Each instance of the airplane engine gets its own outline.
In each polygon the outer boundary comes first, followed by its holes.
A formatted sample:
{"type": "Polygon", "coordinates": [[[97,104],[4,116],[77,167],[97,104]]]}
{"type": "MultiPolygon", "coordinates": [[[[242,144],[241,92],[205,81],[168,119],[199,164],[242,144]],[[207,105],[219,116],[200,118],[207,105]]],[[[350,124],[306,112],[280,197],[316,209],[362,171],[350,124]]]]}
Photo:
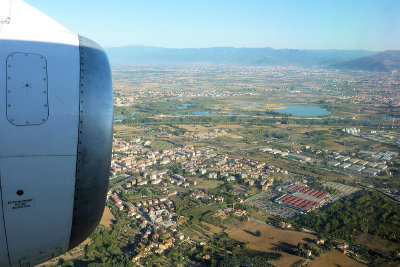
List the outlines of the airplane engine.
{"type": "Polygon", "coordinates": [[[97,44],[86,38],[71,32],[31,6],[20,0],[0,0],[0,182],[1,186],[0,203],[0,266],[32,266],[62,254],[83,242],[99,223],[104,209],[108,184],[112,142],[113,95],[110,66],[106,54],[97,44]]]}

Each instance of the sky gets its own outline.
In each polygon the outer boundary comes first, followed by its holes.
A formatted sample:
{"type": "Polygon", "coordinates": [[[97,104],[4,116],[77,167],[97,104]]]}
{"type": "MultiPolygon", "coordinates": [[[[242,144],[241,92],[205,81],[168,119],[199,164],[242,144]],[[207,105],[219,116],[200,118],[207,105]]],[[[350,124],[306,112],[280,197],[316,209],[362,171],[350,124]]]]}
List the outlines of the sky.
{"type": "Polygon", "coordinates": [[[48,15],[72,31],[96,41],[104,47],[111,47],[137,45],[175,48],[232,47],[270,47],[278,49],[288,48],[299,49],[324,49],[365,50],[382,51],[391,49],[400,50],[400,1],[396,0],[99,0],[95,1],[83,0],[25,0],[30,4],[48,15]]]}

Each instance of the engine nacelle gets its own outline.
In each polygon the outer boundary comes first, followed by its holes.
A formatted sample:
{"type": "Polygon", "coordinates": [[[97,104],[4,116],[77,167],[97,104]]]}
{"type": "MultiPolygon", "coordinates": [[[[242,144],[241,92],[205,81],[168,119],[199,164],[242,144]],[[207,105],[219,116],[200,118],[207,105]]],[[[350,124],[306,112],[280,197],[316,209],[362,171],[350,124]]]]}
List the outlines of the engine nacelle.
{"type": "Polygon", "coordinates": [[[103,213],[108,183],[112,142],[112,123],[113,113],[111,72],[107,56],[97,44],[85,38],[72,33],[42,13],[20,0],[0,0],[0,181],[1,185],[0,212],[0,266],[32,266],[64,253],[84,241],[98,224],[103,213]]]}

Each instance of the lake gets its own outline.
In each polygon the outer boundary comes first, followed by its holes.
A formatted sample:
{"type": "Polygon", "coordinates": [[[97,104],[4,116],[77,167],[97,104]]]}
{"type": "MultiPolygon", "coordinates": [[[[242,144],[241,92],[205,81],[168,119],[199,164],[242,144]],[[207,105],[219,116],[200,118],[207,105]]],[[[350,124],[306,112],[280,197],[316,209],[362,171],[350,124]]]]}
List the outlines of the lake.
{"type": "Polygon", "coordinates": [[[331,112],[324,108],[317,107],[313,106],[297,105],[290,105],[284,107],[280,109],[275,109],[276,112],[290,114],[294,116],[311,117],[323,116],[331,114],[331,112]]]}

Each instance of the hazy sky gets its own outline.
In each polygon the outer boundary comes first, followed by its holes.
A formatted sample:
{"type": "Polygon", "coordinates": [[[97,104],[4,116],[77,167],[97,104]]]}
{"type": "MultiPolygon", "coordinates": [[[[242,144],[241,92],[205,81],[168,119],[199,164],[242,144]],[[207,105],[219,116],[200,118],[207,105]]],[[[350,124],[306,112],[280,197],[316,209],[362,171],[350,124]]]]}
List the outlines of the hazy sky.
{"type": "Polygon", "coordinates": [[[137,45],[183,48],[192,47],[213,47],[218,46],[291,48],[306,49],[363,49],[380,51],[390,49],[400,49],[400,0],[317,0],[313,1],[299,0],[107,0],[26,0],[31,4],[71,30],[94,40],[105,47],[137,45]]]}

